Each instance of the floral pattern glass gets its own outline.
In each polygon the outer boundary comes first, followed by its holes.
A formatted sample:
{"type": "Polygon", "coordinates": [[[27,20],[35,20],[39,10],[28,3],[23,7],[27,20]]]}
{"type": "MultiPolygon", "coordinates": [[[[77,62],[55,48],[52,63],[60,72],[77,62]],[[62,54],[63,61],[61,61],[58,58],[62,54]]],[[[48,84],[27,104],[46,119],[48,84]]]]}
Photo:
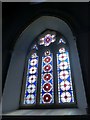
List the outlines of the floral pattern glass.
{"type": "Polygon", "coordinates": [[[58,75],[57,73],[58,77],[58,99],[59,103],[70,103],[74,102],[73,88],[72,85],[71,71],[70,66],[69,55],[68,51],[65,50],[65,48],[60,48],[58,53],[57,54],[57,71],[58,75]]]}
{"type": "Polygon", "coordinates": [[[55,35],[56,37],[55,33],[47,33],[47,34],[42,36],[39,40],[39,45],[49,46],[50,44],[56,41],[55,35]]]}
{"type": "Polygon", "coordinates": [[[49,50],[47,50],[44,54],[44,56],[42,58],[42,66],[41,81],[41,89],[40,93],[41,91],[40,96],[40,104],[54,103],[54,97],[53,82],[53,57],[52,52],[51,54],[49,50]]]}
{"type": "Polygon", "coordinates": [[[36,97],[37,83],[38,69],[37,71],[38,67],[38,58],[37,53],[33,53],[29,59],[28,62],[28,66],[27,75],[26,84],[25,93],[24,100],[24,104],[35,104],[36,102],[36,97]]]}
{"type": "Polygon", "coordinates": [[[74,103],[75,101],[74,95],[73,92],[72,80],[70,63],[69,58],[69,52],[65,49],[68,48],[67,43],[64,38],[64,37],[58,36],[57,32],[53,31],[47,31],[39,37],[38,36],[38,41],[34,41],[36,42],[32,45],[30,53],[30,56],[28,60],[28,65],[26,73],[26,82],[24,95],[23,99],[24,98],[23,104],[34,105],[38,105],[42,106],[46,104],[50,105],[48,104],[56,104],[55,101],[57,102],[58,100],[58,104],[62,105],[66,105],[63,103],[74,103]],[[56,54],[56,50],[58,49],[58,51],[56,54]],[[54,62],[55,68],[53,65],[54,62]],[[42,54],[43,52],[44,50],[44,54],[42,54]],[[49,51],[52,50],[53,52],[49,51]],[[60,49],[57,48],[60,47],[60,49]],[[57,82],[57,86],[56,84],[57,82]]]}

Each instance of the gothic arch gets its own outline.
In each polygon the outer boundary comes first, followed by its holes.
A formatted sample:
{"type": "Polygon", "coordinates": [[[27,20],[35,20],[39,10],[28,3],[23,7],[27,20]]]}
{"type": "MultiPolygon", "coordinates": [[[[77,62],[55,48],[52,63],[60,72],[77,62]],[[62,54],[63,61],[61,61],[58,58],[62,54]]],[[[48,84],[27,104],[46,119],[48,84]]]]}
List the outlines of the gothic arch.
{"type": "MultiPolygon", "coordinates": [[[[29,46],[36,36],[37,36],[43,31],[47,29],[50,29],[58,31],[65,36],[68,41],[71,53],[71,64],[73,65],[72,69],[73,73],[73,76],[75,80],[76,93],[77,99],[77,103],[78,107],[74,112],[74,108],[72,114],[86,114],[86,110],[87,106],[86,98],[84,88],[82,75],[79,60],[78,53],[76,45],[75,37],[74,37],[72,32],[69,26],[62,20],[56,17],[50,16],[42,16],[29,25],[22,33],[19,37],[14,48],[14,49],[11,60],[7,75],[4,91],[3,96],[3,113],[7,113],[8,112],[13,111],[19,108],[19,103],[21,88],[22,82],[22,78],[24,69],[24,65],[27,52],[29,46]]],[[[69,114],[70,111],[66,113],[69,114]]],[[[60,114],[60,113],[61,112],[57,113],[60,114]]],[[[55,114],[57,114],[56,112],[55,114]]]]}

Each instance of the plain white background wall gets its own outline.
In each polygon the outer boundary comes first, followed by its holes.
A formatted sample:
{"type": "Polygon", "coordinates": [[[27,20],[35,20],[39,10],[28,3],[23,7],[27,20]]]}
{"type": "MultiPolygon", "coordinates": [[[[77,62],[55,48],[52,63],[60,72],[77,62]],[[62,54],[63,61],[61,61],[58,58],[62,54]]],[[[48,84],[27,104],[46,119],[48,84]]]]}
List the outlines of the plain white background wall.
{"type": "Polygon", "coordinates": [[[31,43],[37,35],[38,35],[43,31],[47,29],[50,29],[55,30],[59,32],[65,36],[69,43],[70,47],[71,59],[70,60],[72,65],[72,69],[74,77],[75,86],[76,88],[77,102],[80,109],[83,109],[87,107],[86,99],[85,94],[83,82],[82,77],[79,60],[77,50],[76,43],[74,39],[73,35],[69,27],[65,22],[58,18],[49,16],[42,16],[36,20],[25,29],[19,37],[15,46],[14,49],[11,60],[7,75],[5,86],[3,94],[3,103],[2,110],[3,108],[3,113],[7,113],[8,112],[13,111],[19,108],[19,104],[21,89],[23,73],[25,60],[26,54],[29,47],[31,43]]]}

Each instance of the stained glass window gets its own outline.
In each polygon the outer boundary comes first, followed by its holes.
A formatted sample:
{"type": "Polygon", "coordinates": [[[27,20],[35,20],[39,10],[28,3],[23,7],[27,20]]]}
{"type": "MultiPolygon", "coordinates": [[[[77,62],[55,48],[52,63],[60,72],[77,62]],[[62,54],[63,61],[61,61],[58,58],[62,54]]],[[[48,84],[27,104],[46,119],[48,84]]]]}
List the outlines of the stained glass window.
{"type": "Polygon", "coordinates": [[[43,33],[43,34],[39,36],[37,41],[35,41],[31,47],[30,52],[29,58],[28,59],[28,63],[27,72],[25,76],[26,77],[25,91],[23,97],[24,98],[23,103],[24,105],[28,104],[29,105],[37,105],[41,106],[50,105],[63,105],[65,103],[75,103],[75,99],[74,92],[71,70],[69,53],[67,49],[67,43],[65,38],[58,34],[54,31],[47,31],[43,33]]]}
{"type": "Polygon", "coordinates": [[[27,77],[26,84],[25,93],[24,100],[24,104],[35,104],[36,102],[36,97],[37,83],[38,69],[37,71],[38,65],[38,58],[37,53],[33,53],[30,57],[28,61],[27,77]]]}
{"type": "Polygon", "coordinates": [[[71,70],[70,66],[69,55],[68,51],[65,50],[65,48],[60,48],[58,53],[57,54],[57,68],[58,82],[58,99],[59,103],[66,103],[66,102],[70,103],[74,102],[73,89],[72,85],[71,70]]]}
{"type": "Polygon", "coordinates": [[[40,104],[54,103],[54,93],[53,84],[54,86],[53,81],[53,55],[48,49],[46,52],[45,50],[44,56],[42,58],[42,64],[41,68],[42,66],[41,79],[41,90],[40,93],[41,91],[40,96],[40,104]]]}

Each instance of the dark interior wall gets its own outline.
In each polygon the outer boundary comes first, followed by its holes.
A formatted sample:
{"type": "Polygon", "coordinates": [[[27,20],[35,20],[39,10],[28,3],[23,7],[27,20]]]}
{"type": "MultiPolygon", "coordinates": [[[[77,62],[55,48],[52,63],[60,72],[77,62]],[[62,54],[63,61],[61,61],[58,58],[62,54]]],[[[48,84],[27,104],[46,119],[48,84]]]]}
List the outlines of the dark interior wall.
{"type": "MultiPolygon", "coordinates": [[[[90,107],[90,97],[89,99],[90,94],[89,92],[90,90],[88,82],[89,82],[88,77],[88,68],[87,70],[88,62],[88,31],[89,33],[88,28],[88,3],[42,3],[38,4],[28,3],[3,3],[3,31],[3,35],[2,48],[3,56],[2,73],[3,77],[2,82],[3,83],[2,88],[4,88],[5,81],[10,61],[11,55],[12,54],[15,43],[16,42],[18,37],[23,30],[33,21],[37,18],[43,15],[51,15],[59,17],[65,20],[70,26],[76,38],[77,46],[79,54],[81,66],[83,78],[84,83],[85,87],[86,95],[87,97],[88,107],[90,107]]],[[[88,113],[90,112],[88,109],[88,113]]]]}

